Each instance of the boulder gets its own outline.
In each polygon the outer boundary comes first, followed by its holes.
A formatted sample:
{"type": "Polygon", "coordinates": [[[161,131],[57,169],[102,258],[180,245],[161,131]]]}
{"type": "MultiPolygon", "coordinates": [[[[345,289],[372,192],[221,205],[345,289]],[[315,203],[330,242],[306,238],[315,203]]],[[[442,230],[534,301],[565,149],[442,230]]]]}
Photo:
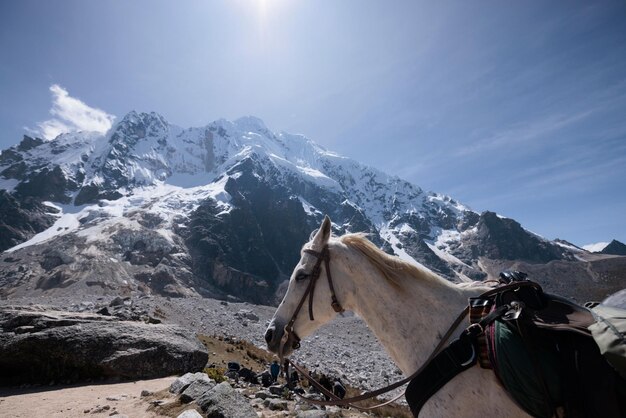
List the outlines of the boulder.
{"type": "Polygon", "coordinates": [[[171,393],[178,394],[182,393],[190,384],[197,380],[205,378],[209,379],[207,375],[203,372],[199,372],[193,373],[189,372],[184,374],[184,375],[177,378],[170,386],[169,390],[171,393]]]}
{"type": "Polygon", "coordinates": [[[215,387],[216,382],[205,375],[206,378],[196,380],[189,385],[183,392],[180,397],[181,402],[186,403],[192,402],[197,399],[205,393],[215,387]]]}
{"type": "Polygon", "coordinates": [[[222,382],[209,391],[203,394],[196,402],[206,414],[208,418],[258,418],[257,414],[244,395],[236,391],[226,382],[222,382]]]}
{"type": "Polygon", "coordinates": [[[179,326],[128,321],[121,321],[114,317],[82,312],[70,312],[54,310],[37,310],[32,307],[0,307],[0,385],[31,383],[68,382],[102,378],[139,379],[149,379],[202,370],[209,356],[201,343],[185,329],[179,326]]]}

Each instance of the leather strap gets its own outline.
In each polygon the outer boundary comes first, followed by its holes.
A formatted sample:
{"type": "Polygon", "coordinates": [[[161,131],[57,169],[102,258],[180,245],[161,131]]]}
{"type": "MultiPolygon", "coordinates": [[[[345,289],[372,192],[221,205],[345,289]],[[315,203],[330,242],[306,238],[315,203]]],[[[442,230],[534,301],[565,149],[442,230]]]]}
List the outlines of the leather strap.
{"type": "MultiPolygon", "coordinates": [[[[339,313],[345,311],[338,301],[334,288],[330,266],[330,253],[327,244],[320,253],[311,249],[305,249],[304,252],[314,255],[318,260],[313,270],[312,274],[311,281],[316,281],[319,277],[321,273],[320,269],[322,260],[324,261],[325,269],[331,296],[331,305],[334,311],[339,313]]],[[[309,316],[312,321],[313,319],[312,307],[313,295],[313,288],[309,297],[309,316]]]]}
{"type": "Polygon", "coordinates": [[[423,406],[429,399],[433,395],[455,376],[460,373],[475,365],[477,361],[477,357],[472,337],[464,333],[460,338],[452,342],[445,349],[438,353],[414,379],[408,385],[406,391],[406,399],[414,416],[417,417],[423,406]]]}
{"type": "Polygon", "coordinates": [[[406,390],[406,398],[413,415],[417,417],[424,404],[439,390],[448,382],[460,373],[475,365],[478,360],[478,354],[477,339],[479,335],[483,334],[486,327],[510,309],[508,305],[499,307],[483,318],[480,322],[472,324],[455,340],[437,354],[409,384],[406,390]]]}

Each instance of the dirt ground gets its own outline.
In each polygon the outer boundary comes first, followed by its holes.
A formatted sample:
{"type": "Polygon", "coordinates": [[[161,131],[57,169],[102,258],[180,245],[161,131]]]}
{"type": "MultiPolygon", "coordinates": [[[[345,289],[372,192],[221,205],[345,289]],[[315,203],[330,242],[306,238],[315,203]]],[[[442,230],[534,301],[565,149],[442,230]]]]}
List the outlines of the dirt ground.
{"type": "Polygon", "coordinates": [[[111,416],[121,418],[125,415],[130,418],[150,418],[164,416],[153,410],[147,411],[156,396],[141,397],[141,391],[146,390],[162,395],[156,399],[172,400],[174,396],[170,396],[164,390],[177,378],[173,376],[159,379],[120,383],[63,386],[20,388],[0,388],[0,418],[29,418],[37,416],[42,417],[75,418],[106,417],[111,416]]]}

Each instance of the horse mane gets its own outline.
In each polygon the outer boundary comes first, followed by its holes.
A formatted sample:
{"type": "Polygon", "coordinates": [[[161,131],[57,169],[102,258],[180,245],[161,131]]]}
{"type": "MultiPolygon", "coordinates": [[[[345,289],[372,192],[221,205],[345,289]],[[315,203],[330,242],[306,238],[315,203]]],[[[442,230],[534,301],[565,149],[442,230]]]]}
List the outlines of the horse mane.
{"type": "Polygon", "coordinates": [[[438,277],[433,273],[422,266],[418,266],[407,262],[396,256],[390,255],[381,250],[366,238],[366,234],[362,233],[351,233],[339,237],[339,241],[349,247],[358,251],[367,258],[378,271],[391,283],[397,286],[400,286],[401,279],[407,276],[417,279],[424,280],[436,280],[438,277]]]}

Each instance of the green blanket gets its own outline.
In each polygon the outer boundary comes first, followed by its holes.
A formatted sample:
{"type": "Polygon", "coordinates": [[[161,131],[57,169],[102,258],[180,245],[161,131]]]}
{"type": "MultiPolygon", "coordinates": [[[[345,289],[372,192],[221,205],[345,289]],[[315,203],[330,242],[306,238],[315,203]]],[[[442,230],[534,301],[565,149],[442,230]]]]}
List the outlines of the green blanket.
{"type": "Polygon", "coordinates": [[[503,384],[519,405],[532,415],[538,417],[552,417],[554,406],[562,403],[560,362],[556,353],[540,349],[534,349],[531,354],[525,345],[520,335],[503,322],[495,321],[495,349],[496,371],[503,384]],[[553,404],[548,403],[544,394],[543,384],[536,370],[535,361],[543,374],[548,391],[553,404]]]}

